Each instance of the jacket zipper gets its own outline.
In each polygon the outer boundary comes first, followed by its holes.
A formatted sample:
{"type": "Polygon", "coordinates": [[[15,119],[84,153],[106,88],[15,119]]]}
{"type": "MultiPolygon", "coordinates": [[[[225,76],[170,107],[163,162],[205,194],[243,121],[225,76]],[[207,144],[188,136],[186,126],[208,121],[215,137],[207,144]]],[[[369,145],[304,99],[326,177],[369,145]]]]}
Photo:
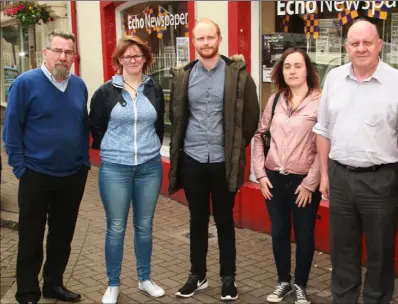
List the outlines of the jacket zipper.
{"type": "MultiPolygon", "coordinates": [[[[284,141],[283,146],[283,152],[281,157],[280,155],[280,160],[281,164],[280,171],[279,169],[280,174],[286,175],[290,174],[285,170],[286,160],[285,158],[286,154],[286,141],[284,141]]],[[[290,118],[294,115],[295,115],[298,110],[294,110],[293,112],[289,106],[287,109],[287,116],[285,120],[285,124],[289,124],[290,122],[290,118]]],[[[284,138],[287,138],[286,133],[283,135],[285,135],[284,138]]]]}
{"type": "MultiPolygon", "coordinates": [[[[286,154],[286,144],[284,139],[283,146],[283,151],[281,156],[280,154],[280,160],[281,164],[280,171],[279,169],[280,174],[286,175],[288,174],[285,170],[285,162],[286,160],[284,159],[286,154]]],[[[290,118],[294,113],[293,114],[289,107],[287,111],[287,117],[285,121],[285,124],[289,124],[290,118]]],[[[286,134],[283,135],[285,135],[284,138],[286,138],[286,134]]]]}
{"type": "Polygon", "coordinates": [[[138,162],[137,151],[137,113],[136,98],[133,98],[134,116],[134,157],[135,164],[136,166],[138,162]]]}
{"type": "MultiPolygon", "coordinates": [[[[284,160],[284,156],[286,155],[285,144],[285,142],[284,141],[283,147],[283,151],[282,155],[279,155],[280,160],[281,164],[280,171],[279,169],[280,174],[286,175],[290,174],[285,171],[285,164],[286,160],[284,160]]],[[[297,111],[293,111],[289,108],[288,107],[287,113],[287,117],[285,120],[285,124],[289,124],[290,120],[290,119],[297,111]]],[[[313,102],[314,107],[313,108],[314,115],[316,112],[316,102],[313,102]]],[[[285,135],[284,137],[286,138],[286,134],[283,135],[285,135]]]]}

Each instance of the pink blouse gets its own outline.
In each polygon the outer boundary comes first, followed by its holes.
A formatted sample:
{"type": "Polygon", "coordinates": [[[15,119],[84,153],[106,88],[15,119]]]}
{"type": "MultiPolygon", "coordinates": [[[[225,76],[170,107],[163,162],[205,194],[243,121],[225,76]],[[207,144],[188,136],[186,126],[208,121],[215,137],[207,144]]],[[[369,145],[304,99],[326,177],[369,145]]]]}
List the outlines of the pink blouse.
{"type": "Polygon", "coordinates": [[[313,92],[303,100],[297,109],[293,112],[289,107],[284,94],[280,95],[279,101],[275,109],[275,113],[270,127],[272,107],[275,95],[274,93],[270,98],[260,120],[258,129],[254,135],[253,160],[255,177],[259,179],[266,176],[265,168],[275,171],[280,171],[284,173],[299,174],[307,174],[301,185],[312,192],[317,189],[320,181],[320,176],[319,161],[316,148],[316,135],[312,130],[317,121],[320,99],[320,92],[313,92]],[[266,160],[264,156],[263,143],[260,135],[270,128],[271,136],[271,145],[266,160]]]}

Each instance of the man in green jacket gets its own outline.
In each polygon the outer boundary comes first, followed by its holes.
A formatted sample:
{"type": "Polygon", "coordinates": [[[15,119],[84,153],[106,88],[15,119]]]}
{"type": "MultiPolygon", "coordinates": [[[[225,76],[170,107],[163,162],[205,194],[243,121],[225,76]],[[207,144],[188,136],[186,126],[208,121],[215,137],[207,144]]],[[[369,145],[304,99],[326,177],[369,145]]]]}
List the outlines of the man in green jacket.
{"type": "Polygon", "coordinates": [[[196,25],[193,31],[193,43],[200,58],[181,69],[172,69],[173,79],[171,94],[170,115],[172,126],[170,149],[171,168],[169,174],[169,189],[170,195],[183,187],[189,205],[190,215],[190,252],[191,268],[188,281],[175,295],[182,297],[194,296],[195,291],[209,287],[206,277],[206,258],[208,246],[208,227],[210,212],[210,196],[212,203],[212,209],[217,229],[220,254],[220,274],[222,282],[222,300],[234,300],[238,298],[238,292],[235,283],[236,261],[235,236],[233,214],[234,200],[237,189],[244,183],[245,148],[250,142],[257,128],[260,112],[255,83],[246,70],[242,55],[231,59],[219,55],[218,50],[222,39],[219,26],[210,19],[202,19],[196,25]]]}

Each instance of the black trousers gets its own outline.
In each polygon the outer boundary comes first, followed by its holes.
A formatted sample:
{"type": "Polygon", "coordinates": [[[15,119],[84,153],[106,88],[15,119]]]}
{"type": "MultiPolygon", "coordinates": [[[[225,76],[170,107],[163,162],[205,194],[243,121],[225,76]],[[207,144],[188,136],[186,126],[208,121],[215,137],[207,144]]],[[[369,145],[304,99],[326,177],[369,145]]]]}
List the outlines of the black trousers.
{"type": "Polygon", "coordinates": [[[220,257],[220,276],[235,276],[236,266],[235,231],[234,225],[233,212],[235,193],[228,191],[226,176],[225,163],[201,163],[197,161],[185,154],[183,158],[181,170],[182,184],[189,205],[190,215],[190,249],[191,273],[205,276],[207,271],[206,266],[206,259],[208,248],[208,228],[210,213],[210,196],[212,203],[212,209],[215,222],[217,228],[220,257]]]}
{"type": "Polygon", "coordinates": [[[89,168],[84,166],[76,173],[67,177],[57,177],[45,175],[28,169],[19,182],[18,202],[19,206],[19,235],[17,265],[17,287],[16,298],[19,303],[28,300],[39,300],[41,296],[38,278],[43,260],[43,243],[46,221],[48,219],[48,227],[46,260],[43,271],[43,283],[58,286],[63,285],[63,275],[71,252],[71,242],[73,237],[80,204],[83,195],[89,168]]]}
{"type": "Polygon", "coordinates": [[[329,161],[330,196],[330,219],[332,274],[332,291],[334,303],[357,303],[359,298],[361,285],[361,268],[362,232],[365,236],[367,255],[367,272],[365,278],[363,294],[363,300],[365,304],[389,304],[392,299],[394,290],[394,259],[397,222],[398,188],[398,172],[396,165],[387,165],[376,171],[368,172],[352,172],[334,161],[329,161]]]}
{"type": "Polygon", "coordinates": [[[294,233],[297,245],[296,252],[295,285],[296,284],[306,288],[313,259],[314,251],[314,232],[317,212],[321,198],[321,193],[317,190],[312,195],[312,203],[308,204],[304,207],[298,208],[295,202],[297,197],[294,193],[302,181],[305,176],[292,174],[287,175],[283,175],[278,172],[267,170],[267,175],[273,186],[271,190],[273,197],[266,202],[271,221],[273,251],[279,279],[280,282],[291,282],[291,223],[293,218],[294,233]]]}

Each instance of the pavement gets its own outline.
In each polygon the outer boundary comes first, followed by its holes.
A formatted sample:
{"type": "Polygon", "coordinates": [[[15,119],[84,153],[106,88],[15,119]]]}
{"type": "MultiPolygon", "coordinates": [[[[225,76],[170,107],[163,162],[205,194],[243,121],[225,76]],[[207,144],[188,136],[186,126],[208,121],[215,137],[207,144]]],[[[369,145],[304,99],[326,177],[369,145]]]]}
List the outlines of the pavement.
{"type": "MultiPolygon", "coordinates": [[[[213,219],[210,222],[209,250],[207,259],[209,288],[188,299],[175,298],[174,294],[186,281],[189,269],[189,213],[187,207],[160,195],[154,221],[152,269],[152,279],[166,290],[166,296],[154,299],[137,290],[136,267],[133,244],[133,223],[129,221],[126,234],[119,303],[220,303],[221,284],[219,274],[217,235],[213,219]]],[[[98,192],[98,168],[94,167],[90,172],[78,220],[69,263],[64,276],[64,282],[67,288],[82,294],[82,303],[101,303],[102,296],[107,286],[104,261],[104,243],[106,224],[105,216],[98,192]]],[[[237,284],[239,291],[239,299],[234,303],[266,303],[266,297],[274,288],[277,278],[272,249],[272,243],[269,235],[244,229],[236,229],[237,263],[237,284]]],[[[15,265],[17,250],[17,217],[16,213],[17,182],[6,162],[6,156],[2,151],[3,165],[3,182],[1,186],[1,209],[9,211],[1,213],[1,291],[1,303],[15,303],[15,265]]],[[[316,251],[307,291],[314,304],[331,303],[330,283],[331,267],[329,255],[316,251]]],[[[294,303],[293,297],[289,296],[283,303],[294,303]]],[[[61,303],[54,300],[42,300],[41,303],[61,303]]],[[[398,293],[396,288],[394,303],[398,303],[398,293]]],[[[293,245],[292,260],[294,264],[295,245],[293,245]]]]}

